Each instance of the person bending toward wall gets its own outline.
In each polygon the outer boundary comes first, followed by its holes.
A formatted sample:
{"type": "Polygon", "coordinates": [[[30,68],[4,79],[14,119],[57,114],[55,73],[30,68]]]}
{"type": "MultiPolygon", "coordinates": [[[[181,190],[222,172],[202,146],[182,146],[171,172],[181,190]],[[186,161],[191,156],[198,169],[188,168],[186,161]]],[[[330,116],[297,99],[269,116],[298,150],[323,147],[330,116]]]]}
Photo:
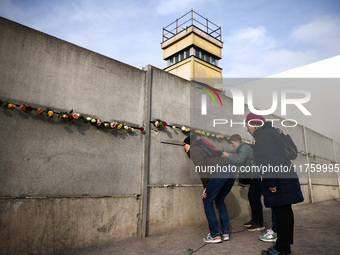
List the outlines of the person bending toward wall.
{"type": "MultiPolygon", "coordinates": [[[[244,224],[248,231],[264,230],[265,228],[263,225],[263,211],[261,199],[261,179],[260,173],[249,173],[249,177],[252,179],[249,188],[248,193],[248,197],[251,210],[251,220],[244,224]]],[[[237,166],[246,166],[250,167],[254,166],[253,149],[247,144],[243,142],[241,136],[237,134],[233,134],[229,139],[229,141],[236,152],[238,152],[236,156],[231,155],[227,152],[223,152],[223,156],[229,160],[233,164],[237,166]]]]}
{"type": "MultiPolygon", "coordinates": [[[[204,188],[202,196],[205,213],[208,223],[210,232],[207,236],[203,238],[203,241],[207,243],[219,243],[223,240],[226,241],[230,239],[229,230],[229,217],[225,203],[225,198],[230,191],[235,181],[235,174],[230,171],[227,173],[220,173],[216,172],[209,178],[206,176],[201,178],[204,188]],[[213,204],[215,204],[218,210],[220,219],[221,228],[219,231],[219,226],[213,204]]],[[[190,135],[184,141],[184,149],[185,151],[193,162],[195,166],[205,167],[218,165],[222,167],[223,166],[229,167],[230,163],[227,159],[220,156],[214,157],[209,156],[200,146],[201,140],[197,139],[195,135],[190,135]]],[[[220,155],[222,155],[221,151],[220,155]]]]}
{"type": "Polygon", "coordinates": [[[292,204],[299,203],[304,200],[301,190],[300,183],[297,175],[292,164],[285,154],[283,141],[280,135],[274,127],[272,127],[272,122],[266,122],[265,117],[249,113],[246,119],[247,131],[255,138],[256,142],[254,148],[254,160],[257,166],[261,166],[260,169],[262,173],[262,193],[264,197],[264,202],[266,207],[272,207],[276,216],[277,232],[277,240],[275,245],[267,250],[262,251],[262,255],[286,255],[291,254],[291,244],[293,244],[294,222],[294,215],[292,209],[292,204]],[[286,172],[281,172],[277,173],[273,171],[264,171],[266,166],[267,169],[276,167],[279,168],[285,167],[293,170],[286,172]]]}

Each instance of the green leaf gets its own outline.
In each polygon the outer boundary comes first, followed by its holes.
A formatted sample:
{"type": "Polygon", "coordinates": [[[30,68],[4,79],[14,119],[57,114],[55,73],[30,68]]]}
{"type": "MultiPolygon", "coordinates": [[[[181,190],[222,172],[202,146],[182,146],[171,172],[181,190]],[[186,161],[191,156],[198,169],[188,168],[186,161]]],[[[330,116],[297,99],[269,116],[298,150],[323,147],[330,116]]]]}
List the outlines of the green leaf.
{"type": "Polygon", "coordinates": [[[2,101],[1,107],[2,106],[3,107],[7,107],[9,103],[6,101],[2,101]]]}
{"type": "Polygon", "coordinates": [[[190,255],[191,254],[195,251],[194,250],[190,248],[189,248],[184,252],[190,255]]]}

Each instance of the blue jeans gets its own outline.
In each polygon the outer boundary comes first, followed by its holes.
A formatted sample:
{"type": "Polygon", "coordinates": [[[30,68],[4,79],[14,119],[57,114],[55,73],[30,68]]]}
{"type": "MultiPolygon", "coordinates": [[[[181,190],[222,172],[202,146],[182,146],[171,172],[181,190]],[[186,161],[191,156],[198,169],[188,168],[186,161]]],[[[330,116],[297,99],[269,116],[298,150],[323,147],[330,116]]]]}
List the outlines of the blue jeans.
{"type": "Polygon", "coordinates": [[[210,233],[212,237],[219,235],[219,226],[215,212],[213,204],[215,204],[219,212],[222,233],[229,232],[229,217],[225,203],[225,198],[230,191],[235,181],[235,178],[211,178],[207,186],[206,191],[207,196],[203,200],[204,208],[206,216],[208,221],[210,233]]]}
{"type": "Polygon", "coordinates": [[[263,224],[263,209],[261,199],[262,192],[261,191],[261,179],[257,178],[254,178],[251,183],[249,189],[248,194],[248,198],[251,209],[251,220],[255,222],[258,225],[262,226],[263,224]]]}

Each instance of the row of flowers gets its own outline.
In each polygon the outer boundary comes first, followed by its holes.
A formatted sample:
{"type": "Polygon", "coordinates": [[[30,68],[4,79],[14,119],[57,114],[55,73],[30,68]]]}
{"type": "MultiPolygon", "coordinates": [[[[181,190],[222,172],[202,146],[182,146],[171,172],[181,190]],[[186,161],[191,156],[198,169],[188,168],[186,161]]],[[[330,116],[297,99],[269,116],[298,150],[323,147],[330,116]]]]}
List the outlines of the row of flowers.
{"type": "MultiPolygon", "coordinates": [[[[199,135],[208,137],[213,138],[219,139],[223,139],[227,141],[231,138],[230,137],[219,134],[212,133],[202,130],[194,129],[189,127],[183,126],[171,125],[164,121],[158,119],[151,122],[156,128],[162,128],[169,127],[173,129],[180,129],[181,131],[185,133],[192,132],[199,135]]],[[[248,144],[254,144],[254,142],[243,139],[242,141],[248,144]]]]}
{"type": "MultiPolygon", "coordinates": [[[[180,129],[185,133],[192,132],[202,136],[206,136],[212,138],[228,140],[230,139],[230,137],[221,135],[219,134],[215,134],[204,131],[203,130],[191,129],[189,127],[183,126],[170,125],[166,122],[158,119],[151,122],[156,128],[161,128],[170,127],[174,129],[180,129]]],[[[300,153],[301,155],[309,157],[314,159],[314,160],[320,156],[311,153],[301,152],[300,153]]],[[[244,139],[242,139],[242,141],[248,144],[256,144],[252,141],[249,141],[244,139]]],[[[331,160],[331,163],[339,163],[334,160],[331,160]]]]}
{"type": "Polygon", "coordinates": [[[319,156],[315,154],[303,152],[300,152],[301,155],[313,158],[314,159],[318,158],[319,156]]]}
{"type": "MultiPolygon", "coordinates": [[[[320,157],[318,155],[310,153],[304,152],[300,152],[301,155],[312,158],[315,160],[316,158],[320,158],[323,159],[328,160],[328,159],[320,157]]],[[[331,163],[340,163],[334,160],[331,160],[331,163]]]]}
{"type": "Polygon", "coordinates": [[[114,122],[104,121],[98,118],[87,117],[83,116],[79,113],[73,112],[73,110],[72,110],[68,112],[56,112],[50,108],[43,109],[42,107],[36,108],[31,106],[27,106],[24,104],[22,104],[18,107],[19,104],[9,103],[8,101],[4,101],[0,100],[0,106],[3,108],[9,109],[14,108],[20,108],[22,111],[27,112],[31,112],[33,111],[40,115],[46,114],[47,117],[52,118],[56,115],[58,115],[58,118],[69,121],[82,120],[98,127],[102,126],[106,128],[117,129],[123,129],[128,131],[133,132],[137,129],[138,129],[142,132],[144,131],[144,127],[135,127],[119,122],[114,122]]]}
{"type": "MultiPolygon", "coordinates": [[[[17,106],[19,104],[9,103],[10,102],[0,100],[0,107],[8,109],[15,108],[19,108],[25,112],[31,112],[33,111],[40,115],[45,114],[47,117],[52,118],[56,115],[58,115],[58,118],[69,121],[82,120],[98,127],[102,126],[106,128],[115,129],[123,129],[128,131],[133,132],[138,129],[142,132],[144,131],[144,127],[133,127],[129,125],[124,124],[120,122],[112,122],[104,121],[98,118],[87,117],[83,116],[79,113],[73,112],[73,110],[66,112],[56,112],[49,108],[44,109],[40,107],[36,108],[31,106],[27,106],[24,104],[17,106]]],[[[212,133],[205,131],[191,128],[185,126],[171,125],[164,121],[158,119],[150,122],[157,128],[162,128],[169,127],[173,129],[180,129],[183,133],[187,133],[192,132],[202,136],[219,139],[223,139],[228,141],[230,137],[212,133]]],[[[317,154],[307,153],[302,151],[300,154],[314,159],[319,158],[317,154]]],[[[254,142],[245,140],[243,139],[242,141],[249,144],[254,144],[254,142]]],[[[337,162],[331,159],[331,163],[337,163],[337,162]]]]}

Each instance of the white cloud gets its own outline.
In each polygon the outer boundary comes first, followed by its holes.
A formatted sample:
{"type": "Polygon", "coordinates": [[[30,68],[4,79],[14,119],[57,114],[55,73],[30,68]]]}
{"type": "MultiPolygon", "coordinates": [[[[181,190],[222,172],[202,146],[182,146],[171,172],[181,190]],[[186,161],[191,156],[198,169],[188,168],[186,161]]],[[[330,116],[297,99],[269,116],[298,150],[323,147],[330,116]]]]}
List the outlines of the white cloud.
{"type": "Polygon", "coordinates": [[[335,55],[340,53],[340,20],[338,17],[328,16],[323,16],[306,24],[302,25],[298,27],[292,32],[290,37],[294,41],[298,43],[303,43],[308,45],[313,45],[323,51],[329,53],[327,54],[335,55]]]}
{"type": "Polygon", "coordinates": [[[270,36],[265,27],[261,26],[253,28],[247,28],[232,32],[225,38],[222,63],[226,63],[223,75],[225,77],[261,77],[270,75],[311,63],[340,54],[340,18],[328,16],[323,16],[300,26],[294,29],[287,38],[278,39],[270,36]]]}

